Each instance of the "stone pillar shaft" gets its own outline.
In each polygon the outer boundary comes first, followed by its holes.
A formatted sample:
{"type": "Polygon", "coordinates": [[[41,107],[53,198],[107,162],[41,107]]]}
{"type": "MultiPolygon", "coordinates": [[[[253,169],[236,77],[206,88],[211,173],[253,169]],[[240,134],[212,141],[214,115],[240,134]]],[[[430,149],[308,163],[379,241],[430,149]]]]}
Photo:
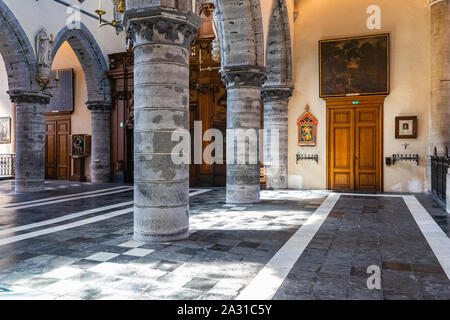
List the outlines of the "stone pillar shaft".
{"type": "Polygon", "coordinates": [[[245,67],[224,68],[222,71],[222,78],[227,87],[227,137],[226,150],[227,168],[226,197],[227,203],[258,203],[260,200],[260,166],[258,150],[259,148],[259,133],[261,117],[261,86],[265,79],[265,70],[262,68],[253,68],[245,67]],[[239,147],[239,141],[236,139],[244,135],[248,136],[243,145],[245,149],[239,147]],[[253,149],[249,147],[253,144],[256,148],[256,156],[253,149]],[[256,162],[251,160],[251,156],[256,159],[256,162]]]}
{"type": "Polygon", "coordinates": [[[288,163],[288,102],[292,92],[292,88],[286,87],[270,87],[263,89],[262,96],[264,103],[264,127],[266,134],[264,137],[264,161],[266,165],[267,183],[269,189],[288,189],[287,171],[288,163]],[[279,139],[272,139],[272,138],[277,132],[279,139]],[[278,142],[278,146],[271,145],[278,142]]]}
{"type": "Polygon", "coordinates": [[[200,22],[198,18],[186,12],[172,11],[168,18],[163,9],[157,8],[137,12],[135,21],[133,12],[126,15],[128,20],[128,33],[132,36],[134,47],[134,109],[135,115],[134,138],[134,238],[139,241],[170,241],[186,238],[189,234],[189,163],[176,164],[172,159],[173,147],[180,142],[171,140],[172,133],[177,130],[189,130],[189,64],[190,42],[200,22]]]}
{"type": "Polygon", "coordinates": [[[429,154],[433,154],[434,147],[436,147],[439,154],[443,154],[446,146],[450,148],[450,0],[442,1],[431,1],[431,53],[432,57],[431,68],[431,112],[430,117],[431,121],[430,130],[430,137],[429,154]]]}
{"type": "Polygon", "coordinates": [[[450,171],[447,175],[446,180],[446,205],[447,213],[449,213],[450,215],[450,171]]]}
{"type": "Polygon", "coordinates": [[[87,101],[88,108],[91,112],[92,139],[91,154],[91,181],[95,183],[105,183],[110,182],[110,111],[111,105],[108,103],[87,101]]]}
{"type": "Polygon", "coordinates": [[[35,192],[44,190],[45,186],[45,107],[49,102],[51,97],[48,93],[33,91],[9,91],[11,101],[16,104],[16,147],[15,180],[15,192],[35,192]]]}

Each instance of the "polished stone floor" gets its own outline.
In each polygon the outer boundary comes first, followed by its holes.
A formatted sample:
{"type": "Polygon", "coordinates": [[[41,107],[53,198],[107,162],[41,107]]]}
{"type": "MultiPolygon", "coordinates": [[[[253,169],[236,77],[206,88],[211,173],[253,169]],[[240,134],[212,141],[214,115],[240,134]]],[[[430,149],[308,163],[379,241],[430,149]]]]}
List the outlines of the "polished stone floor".
{"type": "Polygon", "coordinates": [[[140,243],[132,240],[133,219],[132,210],[133,191],[130,185],[77,183],[48,181],[45,192],[34,194],[14,194],[10,181],[2,181],[0,185],[0,299],[235,299],[248,298],[248,293],[255,289],[274,299],[450,299],[448,274],[450,254],[448,242],[449,227],[446,213],[427,196],[421,195],[412,198],[350,195],[336,195],[326,191],[261,191],[261,204],[238,206],[225,204],[225,190],[221,188],[195,188],[190,190],[191,235],[187,240],[170,243],[140,243]],[[381,289],[367,289],[366,281],[370,275],[366,271],[370,264],[381,268],[381,289]],[[442,236],[446,238],[437,246],[433,236],[442,236]],[[430,231],[421,225],[431,226],[430,231]]]}

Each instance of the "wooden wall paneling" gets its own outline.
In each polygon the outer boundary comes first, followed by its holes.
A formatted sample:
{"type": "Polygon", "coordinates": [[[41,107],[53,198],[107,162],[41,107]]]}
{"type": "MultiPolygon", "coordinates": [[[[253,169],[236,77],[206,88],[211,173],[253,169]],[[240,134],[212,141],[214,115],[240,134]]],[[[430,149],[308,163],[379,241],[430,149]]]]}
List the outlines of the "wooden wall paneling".
{"type": "Polygon", "coordinates": [[[133,138],[134,114],[133,110],[134,78],[133,70],[134,66],[134,58],[132,52],[124,52],[109,55],[110,70],[106,73],[111,81],[112,93],[111,126],[111,143],[110,148],[111,152],[110,163],[111,176],[115,182],[122,182],[132,183],[134,171],[133,162],[133,153],[134,145],[133,138]]]}

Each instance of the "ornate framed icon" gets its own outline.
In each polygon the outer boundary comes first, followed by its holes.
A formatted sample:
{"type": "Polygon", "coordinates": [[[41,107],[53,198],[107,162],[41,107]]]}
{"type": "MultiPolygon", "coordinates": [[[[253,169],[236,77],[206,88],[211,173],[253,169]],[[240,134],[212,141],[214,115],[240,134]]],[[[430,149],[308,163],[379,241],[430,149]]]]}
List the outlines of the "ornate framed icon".
{"type": "Polygon", "coordinates": [[[91,148],[91,137],[90,135],[82,134],[76,134],[71,136],[71,156],[74,158],[86,157],[90,156],[91,148]]]}
{"type": "Polygon", "coordinates": [[[299,117],[297,121],[298,131],[298,146],[316,146],[317,142],[317,126],[318,122],[316,118],[310,113],[310,107],[307,105],[303,114],[299,117]]]}
{"type": "Polygon", "coordinates": [[[417,117],[415,116],[409,116],[407,117],[396,117],[395,120],[395,138],[398,139],[413,139],[417,138],[417,117]]]}
{"type": "Polygon", "coordinates": [[[11,118],[9,117],[0,117],[0,144],[7,144],[11,143],[11,118]]]}

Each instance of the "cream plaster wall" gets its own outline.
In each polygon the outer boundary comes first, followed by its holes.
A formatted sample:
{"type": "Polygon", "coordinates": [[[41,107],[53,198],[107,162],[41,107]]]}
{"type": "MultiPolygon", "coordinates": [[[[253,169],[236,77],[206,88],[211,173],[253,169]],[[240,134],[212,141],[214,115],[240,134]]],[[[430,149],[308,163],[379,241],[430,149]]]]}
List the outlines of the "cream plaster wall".
{"type": "Polygon", "coordinates": [[[0,154],[5,154],[14,153],[14,141],[15,133],[14,135],[15,130],[14,125],[14,104],[10,101],[9,96],[6,92],[8,91],[8,81],[7,74],[2,56],[0,54],[0,117],[4,117],[9,116],[11,119],[11,143],[7,144],[0,144],[0,154]]]}
{"type": "MultiPolygon", "coordinates": [[[[82,67],[77,58],[75,53],[67,42],[64,42],[56,54],[52,66],[52,70],[63,69],[73,69],[74,73],[74,111],[71,116],[71,134],[92,134],[91,123],[91,116],[90,112],[87,108],[85,102],[88,100],[87,95],[87,87],[84,74],[82,67]]],[[[90,168],[91,157],[87,157],[85,160],[85,174],[88,181],[91,179],[90,168]]],[[[73,168],[73,161],[72,163],[72,170],[73,168]]]]}
{"type": "Polygon", "coordinates": [[[319,81],[318,40],[381,33],[391,33],[391,93],[385,101],[384,120],[384,158],[396,153],[417,153],[421,156],[419,167],[410,162],[403,162],[390,167],[384,166],[384,191],[424,192],[424,179],[428,137],[428,114],[430,98],[430,9],[427,0],[339,0],[300,0],[297,8],[299,15],[294,24],[294,55],[293,66],[295,89],[289,105],[289,188],[326,189],[326,102],[319,97],[319,81]],[[295,161],[295,154],[301,149],[297,145],[297,131],[296,120],[304,111],[306,104],[310,104],[312,112],[319,120],[318,131],[318,147],[304,147],[305,153],[319,154],[319,166],[314,162],[303,161],[297,165],[295,161]],[[395,140],[395,116],[418,115],[418,140],[395,140]],[[366,12],[367,7],[375,4],[381,7],[382,30],[369,30],[366,26],[366,21],[369,16],[366,12]],[[406,151],[402,145],[405,141],[411,144],[406,151]]]}

